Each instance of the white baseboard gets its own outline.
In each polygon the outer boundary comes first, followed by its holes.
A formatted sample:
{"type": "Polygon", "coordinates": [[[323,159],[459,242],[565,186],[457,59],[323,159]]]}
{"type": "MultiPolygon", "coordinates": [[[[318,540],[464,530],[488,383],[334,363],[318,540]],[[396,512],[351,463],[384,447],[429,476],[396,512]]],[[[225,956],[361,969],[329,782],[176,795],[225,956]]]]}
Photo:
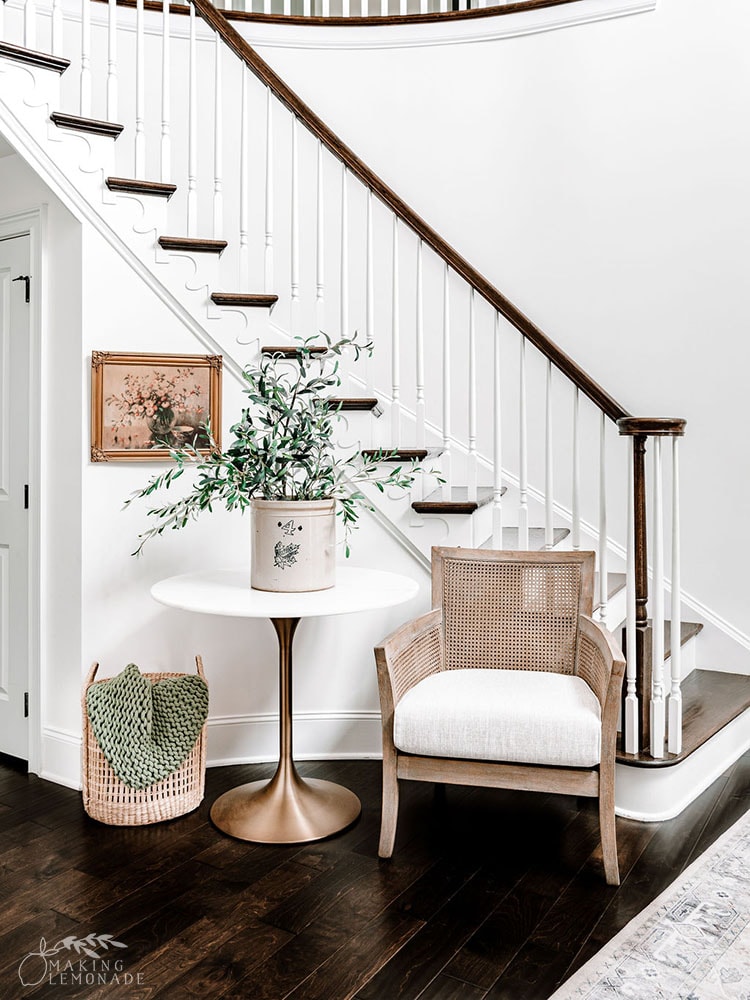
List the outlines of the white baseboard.
{"type": "Polygon", "coordinates": [[[82,788],[81,779],[81,750],[82,742],[81,733],[45,726],[42,730],[41,766],[39,772],[41,778],[78,790],[82,788]]]}
{"type": "MultiPolygon", "coordinates": [[[[381,757],[381,726],[379,713],[375,711],[355,711],[351,712],[311,712],[294,714],[294,755],[296,760],[315,759],[368,759],[381,757]]],[[[235,764],[267,762],[278,760],[279,717],[274,713],[210,718],[208,722],[207,766],[211,767],[235,764]]],[[[40,777],[77,790],[81,790],[81,734],[53,727],[43,727],[40,777]]]]}
{"type": "MultiPolygon", "coordinates": [[[[313,759],[338,759],[379,758],[381,754],[381,725],[379,712],[374,711],[294,713],[294,756],[296,760],[313,759]]],[[[208,731],[207,766],[218,766],[243,763],[272,761],[278,758],[279,723],[276,713],[209,718],[208,731]]]]}
{"type": "Polygon", "coordinates": [[[714,737],[680,763],[672,766],[643,768],[620,764],[616,765],[616,780],[615,797],[616,815],[645,822],[661,821],[673,818],[679,814],[744,753],[750,748],[750,710],[747,710],[717,733],[714,737]]]}
{"type": "MultiPolygon", "coordinates": [[[[706,744],[676,766],[641,768],[618,764],[616,770],[616,813],[620,816],[647,822],[662,821],[677,816],[750,747],[750,713],[750,709],[724,728],[706,744]]],[[[294,759],[376,759],[381,757],[381,730],[379,713],[372,711],[300,713],[294,719],[294,759]]],[[[228,716],[209,719],[207,761],[208,767],[275,761],[278,757],[278,716],[270,713],[245,716],[228,716]]],[[[46,726],[43,731],[41,778],[72,788],[80,789],[81,735],[65,730],[46,726]]]]}

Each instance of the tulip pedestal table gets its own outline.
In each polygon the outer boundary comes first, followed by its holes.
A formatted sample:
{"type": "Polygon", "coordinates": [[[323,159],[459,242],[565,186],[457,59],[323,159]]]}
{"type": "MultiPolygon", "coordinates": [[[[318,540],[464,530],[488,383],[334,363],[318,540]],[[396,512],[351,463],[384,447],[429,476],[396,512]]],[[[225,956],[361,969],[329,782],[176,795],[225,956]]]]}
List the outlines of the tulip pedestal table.
{"type": "Polygon", "coordinates": [[[268,592],[250,589],[248,572],[227,570],[192,573],[169,578],[154,585],[151,590],[152,598],[167,606],[196,613],[224,616],[270,619],[277,634],[279,650],[280,724],[280,759],[275,775],[270,781],[257,781],[234,788],[218,798],[211,808],[211,819],[220,830],[239,839],[261,843],[303,843],[325,838],[349,826],[360,815],[361,805],[356,795],[344,787],[328,781],[300,778],[295,766],[292,751],[292,648],[295,631],[302,618],[345,614],[393,606],[411,600],[418,592],[417,582],[398,574],[362,568],[337,567],[337,586],[327,590],[292,594],[268,592]]]}

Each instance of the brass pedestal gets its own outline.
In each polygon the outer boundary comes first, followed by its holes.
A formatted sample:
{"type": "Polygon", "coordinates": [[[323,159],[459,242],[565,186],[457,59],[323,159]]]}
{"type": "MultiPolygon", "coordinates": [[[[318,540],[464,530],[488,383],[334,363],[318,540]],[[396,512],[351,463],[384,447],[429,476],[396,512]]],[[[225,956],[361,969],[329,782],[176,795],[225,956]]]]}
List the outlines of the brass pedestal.
{"type": "Polygon", "coordinates": [[[303,779],[297,774],[292,755],[292,643],[299,618],[271,618],[279,641],[280,724],[280,758],[277,770],[271,781],[255,781],[230,790],[215,800],[211,810],[211,819],[220,830],[236,838],[252,842],[277,844],[310,842],[327,837],[347,827],[357,819],[361,810],[360,800],[350,790],[331,782],[315,779],[303,779]]]}

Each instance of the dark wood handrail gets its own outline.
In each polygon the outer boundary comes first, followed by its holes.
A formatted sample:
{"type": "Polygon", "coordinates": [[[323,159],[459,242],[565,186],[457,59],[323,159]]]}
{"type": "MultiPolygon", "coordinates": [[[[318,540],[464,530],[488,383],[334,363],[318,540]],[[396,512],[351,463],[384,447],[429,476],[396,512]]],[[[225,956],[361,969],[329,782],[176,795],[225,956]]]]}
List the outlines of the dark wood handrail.
{"type": "Polygon", "coordinates": [[[683,418],[657,417],[626,417],[617,421],[619,433],[624,436],[662,436],[677,437],[684,436],[687,421],[683,418]]]}
{"type": "Polygon", "coordinates": [[[627,410],[594,380],[414,211],[331,130],[272,69],[254,50],[209,0],[191,0],[197,11],[235,53],[276,96],[348,169],[405,223],[441,258],[500,313],[531,343],[561,371],[613,421],[630,416],[627,410]]]}
{"type": "Polygon", "coordinates": [[[576,3],[581,0],[517,0],[515,2],[502,5],[462,10],[440,11],[425,13],[361,16],[315,16],[272,14],[248,11],[221,11],[230,20],[249,21],[263,23],[327,26],[373,26],[432,23],[501,16],[515,13],[576,3]]]}

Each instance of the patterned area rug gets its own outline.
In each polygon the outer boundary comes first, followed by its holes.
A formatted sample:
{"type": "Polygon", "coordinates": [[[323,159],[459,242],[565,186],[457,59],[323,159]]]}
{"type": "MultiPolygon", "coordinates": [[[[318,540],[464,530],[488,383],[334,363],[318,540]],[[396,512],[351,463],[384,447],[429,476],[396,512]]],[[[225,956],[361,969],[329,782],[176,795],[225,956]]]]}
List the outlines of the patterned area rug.
{"type": "Polygon", "coordinates": [[[632,921],[553,995],[550,1000],[717,1000],[750,1000],[750,815],[749,811],[695,862],[664,892],[632,921]]]}

